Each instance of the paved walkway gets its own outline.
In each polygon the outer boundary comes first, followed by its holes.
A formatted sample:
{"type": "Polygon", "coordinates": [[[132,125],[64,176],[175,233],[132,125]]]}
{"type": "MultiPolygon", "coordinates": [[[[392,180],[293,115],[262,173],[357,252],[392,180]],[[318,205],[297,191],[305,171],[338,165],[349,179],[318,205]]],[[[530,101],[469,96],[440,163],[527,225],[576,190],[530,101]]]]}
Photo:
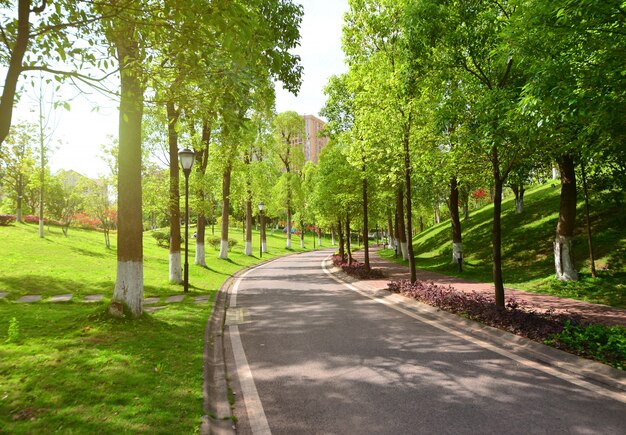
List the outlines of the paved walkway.
{"type": "MultiPolygon", "coordinates": [[[[621,325],[626,327],[626,310],[567,298],[563,298],[507,288],[505,288],[505,297],[513,296],[519,303],[523,303],[537,311],[544,312],[551,309],[557,312],[567,312],[579,315],[593,323],[600,323],[610,325],[621,325]]],[[[474,292],[494,297],[494,288],[493,284],[471,282],[457,277],[452,277],[433,272],[426,271],[417,269],[417,276],[419,280],[429,281],[446,286],[451,286],[458,290],[469,293],[474,292]]],[[[389,281],[395,280],[410,279],[410,274],[407,266],[401,265],[382,258],[377,253],[378,248],[373,246],[370,250],[370,263],[371,267],[382,270],[385,275],[384,279],[364,281],[371,287],[377,289],[386,289],[389,281]]],[[[363,250],[353,252],[353,258],[363,263],[363,250]]]]}

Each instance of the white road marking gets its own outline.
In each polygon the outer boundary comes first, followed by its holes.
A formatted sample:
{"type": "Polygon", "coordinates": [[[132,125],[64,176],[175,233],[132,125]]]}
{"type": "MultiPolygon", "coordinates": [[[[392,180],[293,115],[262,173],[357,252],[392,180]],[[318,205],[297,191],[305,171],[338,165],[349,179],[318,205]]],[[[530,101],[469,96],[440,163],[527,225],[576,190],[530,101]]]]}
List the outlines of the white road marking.
{"type": "Polygon", "coordinates": [[[485,349],[489,350],[526,366],[543,372],[598,394],[626,403],[626,393],[621,393],[608,390],[573,375],[561,372],[552,367],[543,365],[527,359],[513,353],[497,347],[485,341],[481,340],[445,326],[437,321],[430,320],[386,300],[374,297],[366,293],[349,283],[347,283],[336,277],[325,267],[328,257],[322,260],[321,266],[324,272],[328,275],[335,281],[343,285],[349,289],[361,295],[379,303],[387,306],[408,316],[448,333],[461,338],[485,349]]]}
{"type": "MultiPolygon", "coordinates": [[[[266,435],[271,435],[271,431],[268,424],[267,420],[245,353],[237,325],[231,325],[229,328],[229,334],[233,351],[237,372],[247,412],[249,423],[253,434],[266,435]]],[[[254,269],[250,269],[238,277],[231,291],[229,308],[235,308],[237,301],[237,293],[242,279],[250,272],[264,266],[264,264],[254,269]]]]}

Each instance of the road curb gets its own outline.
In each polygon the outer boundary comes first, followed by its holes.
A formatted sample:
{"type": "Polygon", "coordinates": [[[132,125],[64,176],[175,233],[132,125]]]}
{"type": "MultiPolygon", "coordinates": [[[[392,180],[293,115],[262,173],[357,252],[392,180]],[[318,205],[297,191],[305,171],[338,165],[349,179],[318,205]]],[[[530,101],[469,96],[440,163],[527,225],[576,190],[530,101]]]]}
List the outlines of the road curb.
{"type": "Polygon", "coordinates": [[[622,393],[626,391],[626,372],[598,362],[583,358],[506,331],[472,321],[401,295],[392,293],[385,289],[375,288],[367,283],[350,276],[332,264],[331,260],[325,259],[328,270],[340,280],[352,285],[376,298],[387,299],[390,303],[399,305],[422,316],[444,323],[446,326],[467,334],[472,337],[493,344],[527,359],[568,373],[622,393]]]}
{"type": "MultiPolygon", "coordinates": [[[[202,435],[214,434],[219,435],[236,434],[229,397],[229,374],[226,366],[225,351],[225,324],[226,312],[228,308],[231,289],[238,278],[249,270],[263,265],[282,257],[274,257],[239,270],[228,277],[218,290],[213,305],[212,312],[205,329],[203,356],[203,407],[205,412],[199,430],[202,435]]],[[[286,256],[302,254],[294,253],[286,256]]]]}
{"type": "Polygon", "coordinates": [[[229,277],[218,290],[216,294],[211,315],[205,328],[203,358],[203,406],[205,414],[200,425],[200,433],[204,435],[215,434],[223,435],[234,434],[231,409],[228,397],[228,388],[224,354],[224,325],[228,291],[233,284],[236,274],[229,277]]]}

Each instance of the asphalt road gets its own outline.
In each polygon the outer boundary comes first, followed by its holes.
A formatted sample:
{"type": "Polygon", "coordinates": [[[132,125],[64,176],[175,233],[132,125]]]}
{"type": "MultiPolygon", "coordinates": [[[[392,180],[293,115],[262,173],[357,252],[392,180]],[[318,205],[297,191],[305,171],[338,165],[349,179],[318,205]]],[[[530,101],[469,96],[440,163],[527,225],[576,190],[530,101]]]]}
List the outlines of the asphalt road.
{"type": "Polygon", "coordinates": [[[227,366],[234,393],[238,433],[301,434],[305,433],[344,434],[626,434],[626,403],[585,383],[572,382],[571,377],[543,370],[519,358],[509,358],[506,353],[480,344],[460,332],[450,333],[448,324],[441,328],[379,303],[337,282],[322,269],[321,262],[331,252],[319,251],[275,260],[248,272],[236,282],[231,292],[227,319],[227,366]]]}

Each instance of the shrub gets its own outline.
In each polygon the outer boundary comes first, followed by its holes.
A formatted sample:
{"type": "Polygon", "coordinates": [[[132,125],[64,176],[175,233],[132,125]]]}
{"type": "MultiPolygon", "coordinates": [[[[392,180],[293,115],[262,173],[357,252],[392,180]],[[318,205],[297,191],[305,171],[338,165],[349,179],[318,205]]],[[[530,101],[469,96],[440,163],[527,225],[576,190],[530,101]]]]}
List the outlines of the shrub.
{"type": "MultiPolygon", "coordinates": [[[[221,239],[219,236],[215,236],[211,235],[212,236],[207,236],[206,240],[207,244],[215,249],[219,249],[221,244],[221,239]]],[[[238,242],[236,240],[232,239],[228,239],[228,248],[229,250],[236,246],[238,242]]]]}
{"type": "Polygon", "coordinates": [[[569,352],[585,357],[592,358],[622,370],[626,370],[626,328],[621,326],[609,326],[597,324],[587,325],[576,325],[568,321],[561,332],[553,335],[544,341],[544,343],[569,352]]]}
{"type": "Polygon", "coordinates": [[[155,231],[152,233],[152,237],[156,240],[158,246],[160,247],[169,248],[170,241],[170,237],[169,233],[166,233],[162,231],[155,231]]]}
{"type": "MultiPolygon", "coordinates": [[[[39,223],[39,219],[38,216],[31,215],[27,215],[23,217],[23,221],[26,223],[33,224],[37,224],[39,223]]],[[[45,219],[44,222],[45,224],[45,219]]]]}
{"type": "Polygon", "coordinates": [[[7,226],[16,220],[15,216],[12,215],[0,214],[0,226],[7,226]]]}
{"type": "Polygon", "coordinates": [[[16,343],[19,341],[20,333],[19,328],[19,324],[16,318],[14,317],[13,316],[9,323],[7,338],[5,342],[8,343],[16,343]]]}
{"type": "Polygon", "coordinates": [[[370,268],[369,270],[366,269],[364,264],[353,260],[352,264],[347,264],[345,257],[343,259],[340,254],[336,254],[332,257],[334,265],[341,268],[344,273],[362,280],[375,279],[379,279],[385,277],[382,271],[378,269],[374,269],[370,268]]]}
{"type": "Polygon", "coordinates": [[[215,249],[218,249],[220,246],[220,237],[211,235],[210,237],[209,235],[206,239],[207,244],[215,249]]]}

